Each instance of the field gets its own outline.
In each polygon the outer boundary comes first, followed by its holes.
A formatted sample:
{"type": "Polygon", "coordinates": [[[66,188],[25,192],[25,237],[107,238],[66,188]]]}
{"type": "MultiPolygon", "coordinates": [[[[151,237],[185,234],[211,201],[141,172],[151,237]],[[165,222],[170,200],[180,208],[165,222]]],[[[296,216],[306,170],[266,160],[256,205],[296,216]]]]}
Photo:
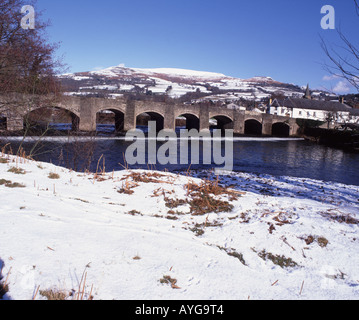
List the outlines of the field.
{"type": "Polygon", "coordinates": [[[332,299],[357,299],[359,292],[359,219],[359,187],[298,178],[265,176],[246,173],[232,173],[217,177],[211,172],[185,172],[181,174],[154,171],[126,170],[107,173],[100,163],[97,173],[79,173],[46,163],[41,163],[18,157],[0,154],[0,299],[29,300],[61,299],[76,300],[195,300],[332,299]]]}

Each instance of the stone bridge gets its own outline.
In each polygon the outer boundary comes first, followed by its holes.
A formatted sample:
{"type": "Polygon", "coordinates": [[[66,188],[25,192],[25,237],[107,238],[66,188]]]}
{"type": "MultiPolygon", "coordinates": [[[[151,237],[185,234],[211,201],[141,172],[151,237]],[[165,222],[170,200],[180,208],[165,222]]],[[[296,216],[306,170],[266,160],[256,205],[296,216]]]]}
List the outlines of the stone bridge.
{"type": "Polygon", "coordinates": [[[296,136],[298,128],[295,119],[285,117],[238,110],[206,104],[180,104],[149,101],[143,101],[79,97],[65,97],[56,102],[50,99],[38,99],[34,102],[28,103],[24,107],[10,108],[7,110],[0,110],[0,117],[3,123],[3,129],[10,131],[22,130],[24,125],[24,118],[33,111],[43,108],[50,108],[63,109],[71,116],[72,122],[72,129],[87,132],[95,132],[97,124],[96,121],[98,113],[104,111],[112,111],[115,115],[116,132],[126,132],[132,129],[136,128],[138,117],[145,113],[150,116],[152,120],[156,121],[158,130],[165,129],[170,130],[174,130],[176,126],[176,119],[180,117],[186,118],[186,125],[188,129],[208,130],[210,127],[210,120],[213,119],[217,120],[217,129],[233,129],[235,134],[239,135],[243,134],[264,135],[269,136],[274,135],[278,132],[282,132],[286,136],[296,136]]]}

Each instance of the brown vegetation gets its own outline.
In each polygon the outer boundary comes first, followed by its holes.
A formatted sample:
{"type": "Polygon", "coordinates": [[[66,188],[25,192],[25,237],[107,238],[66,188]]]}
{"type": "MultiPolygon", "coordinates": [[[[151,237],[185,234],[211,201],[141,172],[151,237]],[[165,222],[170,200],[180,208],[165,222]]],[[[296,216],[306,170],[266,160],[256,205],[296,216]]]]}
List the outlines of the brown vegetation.
{"type": "Polygon", "coordinates": [[[24,185],[16,182],[8,181],[10,180],[0,179],[0,186],[4,185],[5,187],[10,188],[23,188],[26,186],[24,185]]]}
{"type": "Polygon", "coordinates": [[[160,283],[165,284],[170,284],[172,289],[179,289],[181,288],[176,285],[177,283],[177,279],[174,279],[169,276],[165,275],[164,277],[160,279],[160,283]]]}
{"type": "Polygon", "coordinates": [[[50,172],[48,176],[49,179],[60,179],[60,175],[56,173],[50,172]]]}

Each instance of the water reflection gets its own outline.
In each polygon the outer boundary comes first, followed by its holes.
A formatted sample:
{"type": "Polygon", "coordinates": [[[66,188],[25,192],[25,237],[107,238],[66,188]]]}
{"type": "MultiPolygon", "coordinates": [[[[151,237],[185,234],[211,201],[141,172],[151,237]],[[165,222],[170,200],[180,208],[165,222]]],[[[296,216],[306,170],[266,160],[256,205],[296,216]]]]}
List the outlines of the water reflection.
{"type": "MultiPolygon", "coordinates": [[[[303,141],[294,140],[284,140],[246,139],[234,141],[234,171],[250,172],[280,176],[291,176],[338,182],[349,184],[359,185],[359,154],[352,154],[303,141]]],[[[122,170],[125,163],[124,157],[127,147],[132,144],[121,139],[109,138],[100,139],[90,138],[86,139],[74,138],[70,141],[64,140],[45,141],[38,143],[36,149],[35,160],[50,162],[55,164],[81,171],[88,169],[92,172],[96,170],[98,160],[102,155],[105,160],[106,171],[122,170]]],[[[190,164],[169,165],[163,166],[157,164],[151,167],[160,170],[167,169],[171,171],[178,170],[187,170],[190,164]]],[[[188,160],[178,151],[178,163],[190,163],[191,155],[191,145],[189,142],[188,160]]],[[[29,151],[34,147],[36,141],[23,143],[24,150],[29,151]]],[[[214,169],[212,165],[192,165],[191,169],[214,169]]],[[[19,141],[11,141],[12,150],[16,150],[20,143],[19,141]]],[[[146,165],[137,165],[130,168],[150,168],[146,165]]],[[[178,149],[179,151],[184,141],[178,140],[178,149]]],[[[202,158],[202,143],[200,143],[200,158],[202,158]]],[[[4,145],[7,141],[0,141],[0,146],[4,145]]],[[[157,149],[162,145],[158,142],[157,149]]]]}

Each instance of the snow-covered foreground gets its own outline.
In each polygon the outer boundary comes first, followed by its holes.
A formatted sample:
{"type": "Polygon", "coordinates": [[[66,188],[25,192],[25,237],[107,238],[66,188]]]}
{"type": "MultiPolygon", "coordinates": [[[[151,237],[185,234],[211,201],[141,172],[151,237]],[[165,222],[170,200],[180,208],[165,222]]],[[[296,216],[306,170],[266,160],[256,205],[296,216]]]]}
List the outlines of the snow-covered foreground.
{"type": "Polygon", "coordinates": [[[43,299],[50,290],[63,292],[66,299],[175,300],[292,299],[357,299],[359,295],[359,228],[358,224],[359,187],[325,183],[318,181],[286,177],[278,178],[241,173],[235,173],[219,178],[219,182],[230,186],[231,190],[221,188],[215,183],[203,182],[209,173],[199,172],[197,177],[150,171],[123,171],[98,175],[73,172],[47,163],[40,163],[0,154],[0,253],[1,285],[9,288],[3,299],[43,299]],[[223,212],[205,212],[205,201],[217,203],[223,212]],[[206,200],[196,207],[199,194],[206,200]]]}

